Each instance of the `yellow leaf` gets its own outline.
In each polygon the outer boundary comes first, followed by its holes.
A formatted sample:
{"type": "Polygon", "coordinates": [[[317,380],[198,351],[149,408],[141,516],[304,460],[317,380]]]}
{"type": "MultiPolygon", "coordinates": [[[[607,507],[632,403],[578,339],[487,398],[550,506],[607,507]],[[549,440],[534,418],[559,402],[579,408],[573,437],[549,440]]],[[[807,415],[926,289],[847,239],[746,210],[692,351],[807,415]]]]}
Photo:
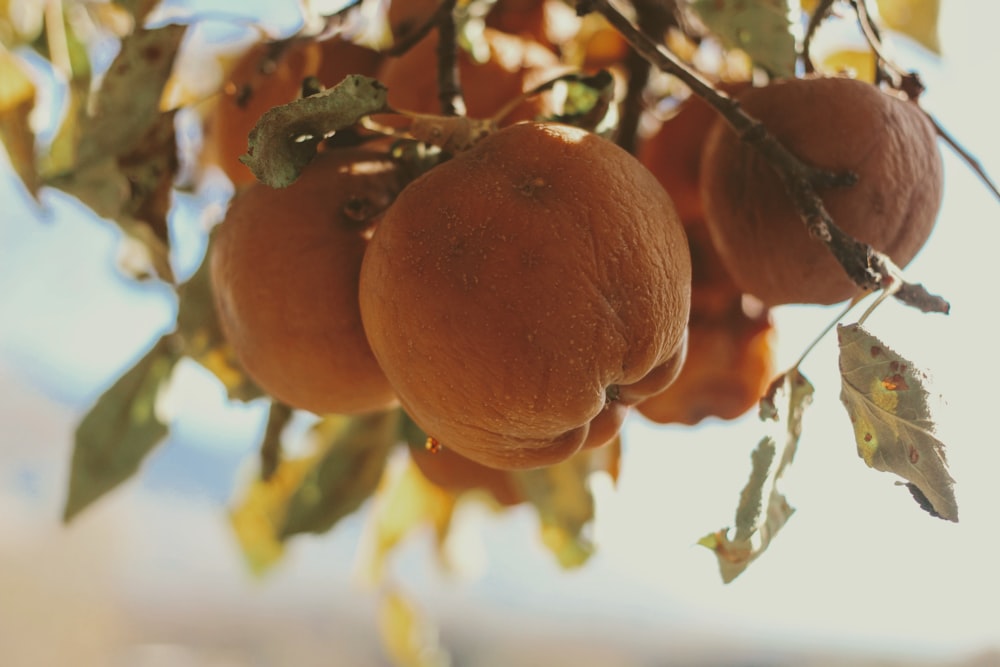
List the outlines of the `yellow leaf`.
{"type": "Polygon", "coordinates": [[[832,75],[847,73],[861,81],[873,83],[875,79],[876,58],[872,50],[845,49],[833,52],[823,57],[817,67],[821,72],[832,75]]]}
{"type": "Polygon", "coordinates": [[[594,500],[589,483],[590,475],[595,472],[607,472],[614,480],[617,475],[620,452],[620,442],[617,437],[614,442],[597,449],[585,450],[558,464],[532,470],[520,471],[516,473],[520,487],[525,496],[534,506],[540,519],[542,542],[556,557],[562,567],[567,569],[582,566],[594,552],[588,529],[594,518],[594,500]]]}
{"type": "Polygon", "coordinates": [[[456,503],[455,495],[433,484],[424,477],[414,463],[408,459],[405,468],[395,476],[389,477],[376,493],[376,503],[370,526],[372,533],[370,552],[364,555],[365,576],[369,581],[376,582],[382,581],[388,556],[412,532],[424,526],[433,526],[439,548],[439,554],[443,554],[443,543],[447,536],[456,503]]]}
{"type": "Polygon", "coordinates": [[[841,399],[849,414],[854,428],[858,454],[870,468],[895,473],[908,481],[907,486],[919,505],[934,516],[958,522],[958,510],[953,488],[954,480],[949,473],[944,444],[935,436],[925,387],[925,375],[858,324],[839,326],[837,330],[840,349],[840,367],[842,379],[841,399]]]}
{"type": "Polygon", "coordinates": [[[450,663],[450,659],[439,643],[436,629],[420,611],[398,590],[388,590],[382,598],[379,610],[378,624],[383,646],[394,664],[398,667],[447,667],[450,663]]]}
{"type": "Polygon", "coordinates": [[[0,139],[5,147],[12,164],[25,186],[32,195],[36,195],[40,182],[36,167],[35,152],[35,138],[29,123],[29,117],[35,105],[35,86],[24,70],[19,60],[0,43],[0,139]]]}
{"type": "Polygon", "coordinates": [[[271,476],[265,481],[257,479],[251,484],[243,499],[230,514],[230,521],[251,571],[257,575],[262,575],[278,562],[283,554],[283,543],[280,537],[280,532],[285,522],[291,498],[321,457],[317,453],[306,457],[282,461],[271,476]]]}
{"type": "Polygon", "coordinates": [[[882,20],[886,26],[893,30],[907,35],[935,53],[940,53],[940,45],[938,31],[938,24],[940,8],[940,0],[877,0],[877,4],[882,20]]]}

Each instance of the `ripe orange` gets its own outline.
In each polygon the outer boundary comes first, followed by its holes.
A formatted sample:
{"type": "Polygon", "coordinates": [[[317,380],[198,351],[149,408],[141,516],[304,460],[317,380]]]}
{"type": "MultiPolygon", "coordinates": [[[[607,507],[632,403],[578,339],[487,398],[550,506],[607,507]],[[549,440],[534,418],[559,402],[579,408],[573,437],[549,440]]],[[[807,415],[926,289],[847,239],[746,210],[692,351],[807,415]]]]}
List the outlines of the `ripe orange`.
{"type": "MultiPolygon", "coordinates": [[[[905,266],[918,252],[931,233],[941,201],[943,185],[942,164],[933,125],[916,105],[854,79],[833,77],[785,80],[745,91],[737,97],[747,113],[760,119],[776,138],[808,164],[837,171],[856,171],[860,181],[853,187],[820,191],[822,198],[835,223],[847,233],[889,255],[898,266],[905,266]]],[[[850,298],[860,291],[824,246],[809,235],[776,173],[754,148],[740,141],[721,119],[712,128],[705,146],[701,171],[701,189],[709,231],[724,263],[739,287],[770,305],[789,303],[830,304],[850,298]]]]}
{"type": "MultiPolygon", "coordinates": [[[[505,34],[488,28],[482,33],[489,52],[489,59],[482,63],[475,62],[468,53],[460,50],[458,56],[459,77],[467,109],[467,115],[473,118],[490,118],[515,97],[557,75],[560,70],[557,56],[543,46],[525,37],[505,34]]],[[[437,33],[431,33],[399,58],[387,58],[376,76],[387,88],[389,105],[399,110],[430,114],[441,113],[437,81],[437,33]]],[[[549,111],[544,96],[536,96],[518,105],[503,123],[512,123],[523,120],[531,120],[549,111]]]]}
{"type": "Polygon", "coordinates": [[[735,419],[754,407],[765,392],[774,374],[774,329],[769,310],[753,297],[742,294],[729,277],[712,245],[705,225],[699,221],[685,225],[692,255],[692,293],[687,356],[676,380],[662,392],[639,403],[636,409],[650,420],[660,423],[696,424],[708,417],[735,419]]]}
{"type": "Polygon", "coordinates": [[[319,154],[291,187],[276,190],[257,182],[236,194],[213,240],[210,261],[217,308],[223,331],[249,376],[265,391],[291,406],[319,413],[360,413],[394,405],[395,394],[374,359],[362,329],[357,296],[359,270],[375,217],[387,207],[401,185],[396,165],[381,153],[344,148],[319,154]]]}
{"type": "Polygon", "coordinates": [[[373,351],[411,417],[444,447],[486,466],[507,469],[536,467],[562,461],[584,446],[604,445],[617,431],[629,405],[663,389],[676,375],[683,353],[690,298],[691,264],[685,236],[669,197],[640,162],[616,145],[578,128],[551,123],[521,123],[502,129],[408,184],[382,219],[363,262],[360,287],[361,316],[373,351]]]}
{"type": "MultiPolygon", "coordinates": [[[[640,160],[657,178],[673,199],[679,215],[685,221],[704,219],[704,208],[701,202],[699,170],[702,158],[702,150],[709,131],[719,115],[707,102],[693,94],[678,105],[675,113],[665,120],[657,131],[640,145],[637,155],[640,160]]],[[[748,83],[717,83],[720,89],[731,94],[748,86],[748,83]]]]}
{"type": "Polygon", "coordinates": [[[440,488],[456,493],[478,489],[486,491],[502,506],[514,506],[523,501],[524,497],[512,473],[485,466],[468,459],[447,448],[432,452],[421,446],[410,445],[409,449],[411,458],[424,477],[440,488]]]}
{"type": "Polygon", "coordinates": [[[247,152],[248,135],[261,116],[272,107],[287,103],[299,97],[304,79],[314,75],[326,86],[333,86],[352,73],[374,76],[381,58],[377,52],[339,38],[320,41],[295,41],[272,57],[273,43],[256,43],[240,58],[227,78],[221,98],[206,122],[204,154],[206,162],[219,166],[237,188],[255,181],[253,174],[238,158],[247,152]]]}

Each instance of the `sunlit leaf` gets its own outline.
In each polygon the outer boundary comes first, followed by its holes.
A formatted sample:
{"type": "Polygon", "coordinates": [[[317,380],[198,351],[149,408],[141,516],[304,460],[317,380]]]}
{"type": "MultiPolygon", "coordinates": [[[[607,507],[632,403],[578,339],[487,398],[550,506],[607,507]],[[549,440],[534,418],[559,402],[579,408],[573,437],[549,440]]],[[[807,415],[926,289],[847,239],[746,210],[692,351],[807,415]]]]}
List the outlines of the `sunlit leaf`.
{"type": "Polygon", "coordinates": [[[238,360],[233,349],[225,339],[216,312],[207,257],[192,277],[178,288],[179,301],[177,323],[179,335],[183,342],[184,353],[213,373],[224,385],[230,398],[247,401],[263,396],[263,392],[246,374],[238,360]]]}
{"type": "Polygon", "coordinates": [[[699,544],[714,551],[719,561],[720,573],[724,582],[729,583],[738,576],[767,549],[775,535],[783,527],[795,510],[779,490],[779,481],[794,458],[801,434],[803,413],[811,402],[814,390],[812,385],[798,370],[792,369],[775,381],[761,403],[761,418],[773,424],[772,433],[763,437],[753,452],[750,478],[741,493],[735,516],[735,533],[730,537],[728,528],[713,532],[699,540],[699,544]]]}
{"type": "Polygon", "coordinates": [[[818,64],[818,68],[821,72],[831,75],[838,75],[844,73],[851,73],[853,77],[872,84],[875,79],[876,58],[874,52],[869,49],[843,49],[824,56],[818,64]]]}
{"type": "Polygon", "coordinates": [[[159,103],[163,88],[169,77],[177,52],[187,27],[173,24],[153,29],[138,29],[121,41],[121,49],[102,80],[93,113],[87,116],[82,126],[76,166],[81,166],[108,156],[122,156],[134,150],[161,117],[159,103]]]}
{"type": "Polygon", "coordinates": [[[271,109],[262,116],[249,135],[248,142],[249,152],[240,158],[261,182],[277,188],[287,187],[297,179],[302,170],[314,157],[317,145],[328,133],[354,125],[365,116],[385,109],[387,90],[378,81],[361,75],[350,75],[334,87],[321,92],[271,109]]]}
{"type": "Polygon", "coordinates": [[[595,551],[590,532],[595,510],[594,500],[589,483],[590,474],[603,470],[614,476],[617,472],[620,443],[616,437],[616,441],[601,448],[581,451],[566,461],[550,466],[518,472],[517,478],[524,495],[535,507],[541,523],[541,535],[543,543],[556,557],[562,567],[571,568],[582,566],[595,551]]]}
{"type": "Polygon", "coordinates": [[[16,57],[0,44],[0,139],[5,147],[13,167],[27,189],[32,195],[36,195],[40,184],[35,157],[35,137],[29,122],[29,117],[35,105],[35,86],[16,57]]]}
{"type": "Polygon", "coordinates": [[[307,456],[281,461],[274,472],[265,480],[257,476],[246,490],[243,497],[230,513],[229,519],[251,572],[259,576],[263,575],[279,562],[284,553],[284,545],[278,534],[286,518],[291,497],[301,485],[303,480],[317,464],[321,454],[316,452],[307,456]]]}
{"type": "Polygon", "coordinates": [[[456,496],[428,481],[411,460],[398,474],[385,479],[375,495],[375,507],[371,517],[370,545],[366,550],[364,560],[364,575],[370,582],[383,582],[388,557],[407,536],[419,529],[429,527],[434,531],[440,557],[444,558],[443,546],[447,537],[456,503],[456,496]]]}
{"type": "Polygon", "coordinates": [[[418,610],[406,596],[396,588],[389,588],[383,594],[379,604],[378,625],[383,647],[388,654],[393,664],[399,667],[447,667],[451,662],[448,653],[440,646],[437,630],[425,614],[418,610]]]}
{"type": "Polygon", "coordinates": [[[324,452],[290,499],[287,514],[277,535],[284,539],[299,533],[322,533],[331,529],[336,522],[357,510],[374,492],[382,475],[390,449],[396,441],[398,418],[398,410],[353,417],[328,417],[317,424],[308,434],[315,448],[324,452]]]}
{"type": "Polygon", "coordinates": [[[169,379],[179,356],[171,339],[165,336],[134,366],[117,380],[99,399],[83,419],[76,430],[67,501],[64,510],[64,520],[68,522],[96,500],[132,476],[146,456],[168,434],[168,427],[156,413],[156,401],[169,379]]]}
{"type": "Polygon", "coordinates": [[[797,57],[790,0],[694,0],[690,5],[713,34],[717,36],[726,48],[739,49],[747,53],[754,63],[776,77],[794,77],[797,57]]]}
{"type": "Polygon", "coordinates": [[[877,0],[877,5],[882,19],[886,26],[895,31],[905,34],[935,53],[940,53],[940,44],[938,30],[940,7],[940,0],[877,0]]]}
{"type": "Polygon", "coordinates": [[[917,502],[925,509],[932,508],[934,515],[952,521],[958,521],[958,509],[954,491],[954,480],[949,473],[944,444],[936,438],[925,386],[926,376],[909,361],[903,358],[858,324],[837,326],[842,382],[841,399],[849,413],[854,429],[858,453],[868,466],[881,471],[894,473],[907,480],[917,502]]]}

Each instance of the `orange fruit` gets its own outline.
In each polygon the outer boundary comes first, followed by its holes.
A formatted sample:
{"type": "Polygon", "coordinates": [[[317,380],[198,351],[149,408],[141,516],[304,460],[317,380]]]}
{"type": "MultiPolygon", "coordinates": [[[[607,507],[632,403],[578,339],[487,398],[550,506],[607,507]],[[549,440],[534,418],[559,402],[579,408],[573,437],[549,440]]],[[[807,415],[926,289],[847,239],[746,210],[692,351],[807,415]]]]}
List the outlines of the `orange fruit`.
{"type": "Polygon", "coordinates": [[[477,489],[486,491],[500,504],[507,507],[516,505],[525,500],[513,474],[507,471],[490,468],[470,460],[447,448],[442,448],[435,452],[429,451],[424,447],[411,444],[409,448],[411,458],[426,479],[441,488],[456,494],[477,489]]]}
{"type": "Polygon", "coordinates": [[[236,194],[211,246],[210,265],[217,308],[223,332],[249,376],[265,391],[288,405],[318,413],[361,413],[394,405],[395,395],[369,348],[361,323],[357,293],[360,267],[375,217],[387,207],[402,184],[395,164],[381,153],[346,148],[319,154],[294,184],[284,189],[274,189],[256,182],[236,194]]]}
{"type": "MultiPolygon", "coordinates": [[[[489,51],[489,59],[482,63],[475,62],[467,52],[459,50],[458,59],[459,78],[466,105],[467,115],[473,118],[490,118],[517,96],[557,75],[560,70],[557,56],[543,46],[525,37],[505,34],[487,27],[482,34],[489,51]]],[[[429,114],[441,114],[437,81],[437,35],[434,31],[400,57],[386,59],[376,76],[388,89],[388,103],[397,110],[429,114]]],[[[502,122],[507,123],[533,119],[548,112],[545,96],[536,96],[521,103],[502,122]]]]}
{"type": "MultiPolygon", "coordinates": [[[[934,126],[917,106],[866,83],[845,77],[780,80],[765,87],[748,89],[737,97],[747,113],[761,120],[774,137],[807,164],[835,171],[853,170],[860,178],[856,186],[819,191],[835,223],[845,232],[887,254],[900,268],[906,265],[922,247],[932,230],[942,198],[943,174],[934,126]]],[[[832,304],[852,297],[860,292],[823,244],[810,236],[776,173],[754,147],[740,141],[726,123],[719,119],[710,131],[704,150],[701,171],[701,192],[710,233],[724,264],[741,290],[755,295],[770,306],[787,303],[832,304]]]]}
{"type": "Polygon", "coordinates": [[[377,52],[339,38],[332,38],[321,42],[296,40],[272,55],[275,45],[271,43],[256,43],[239,59],[227,78],[221,98],[206,122],[204,153],[206,162],[219,166],[237,188],[255,181],[253,174],[239,159],[247,150],[249,133],[263,114],[273,107],[290,102],[299,98],[304,78],[315,76],[328,88],[354,73],[374,76],[381,58],[377,52]]]}
{"type": "MultiPolygon", "coordinates": [[[[637,155],[640,160],[657,178],[671,196],[682,220],[703,220],[704,210],[701,201],[699,172],[702,156],[702,149],[710,130],[718,117],[717,112],[701,98],[693,94],[678,105],[674,114],[664,121],[656,132],[640,145],[637,155]]],[[[741,83],[716,83],[717,88],[729,93],[745,88],[749,84],[741,83]]]]}
{"type": "Polygon", "coordinates": [[[735,419],[753,408],[765,392],[774,374],[774,329],[769,310],[756,299],[742,294],[724,269],[703,223],[693,222],[685,226],[692,256],[692,292],[687,355],[677,379],[662,392],[643,401],[636,406],[638,411],[650,420],[660,423],[696,424],[708,417],[735,419]]]}
{"type": "Polygon", "coordinates": [[[504,128],[410,183],[384,215],[364,259],[359,293],[363,323],[372,349],[409,415],[444,447],[484,465],[503,469],[532,468],[564,460],[582,447],[603,445],[615,435],[630,405],[663,389],[675,376],[682,360],[689,307],[691,270],[687,241],[668,195],[634,157],[612,143],[581,129],[554,123],[521,123],[504,128]]]}

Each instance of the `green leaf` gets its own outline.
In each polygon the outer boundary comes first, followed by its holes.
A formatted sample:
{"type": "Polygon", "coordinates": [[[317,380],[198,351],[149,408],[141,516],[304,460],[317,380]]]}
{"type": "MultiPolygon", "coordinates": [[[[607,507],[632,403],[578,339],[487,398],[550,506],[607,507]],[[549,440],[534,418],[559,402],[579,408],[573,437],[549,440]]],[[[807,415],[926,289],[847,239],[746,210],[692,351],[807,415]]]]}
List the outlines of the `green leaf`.
{"type": "Polygon", "coordinates": [[[793,34],[792,7],[787,0],[695,0],[689,5],[698,14],[709,30],[729,49],[739,49],[747,53],[755,65],[764,69],[774,77],[794,77],[797,58],[795,38],[793,34]]]}
{"type": "Polygon", "coordinates": [[[877,4],[883,23],[892,30],[902,33],[912,38],[936,54],[941,54],[938,27],[940,8],[940,0],[877,0],[877,4]]]}
{"type": "Polygon", "coordinates": [[[287,513],[277,535],[283,540],[298,533],[322,533],[331,529],[337,521],[357,510],[374,492],[382,475],[390,449],[395,442],[398,431],[398,411],[393,410],[350,418],[342,417],[328,417],[317,424],[309,433],[316,449],[324,452],[315,465],[308,473],[290,499],[287,513]]]}
{"type": "Polygon", "coordinates": [[[317,145],[328,134],[355,124],[363,117],[386,109],[386,88],[374,79],[359,75],[349,75],[339,84],[322,92],[272,108],[261,117],[248,136],[248,154],[241,157],[241,161],[249,167],[258,180],[272,187],[281,188],[291,185],[315,155],[317,145]]]}
{"type": "Polygon", "coordinates": [[[894,473],[909,481],[908,487],[921,507],[938,517],[958,522],[958,509],[954,491],[954,480],[949,473],[944,444],[935,437],[925,384],[926,376],[909,361],[899,355],[858,324],[838,325],[837,331],[840,348],[840,367],[842,379],[841,399],[849,413],[854,429],[858,453],[868,466],[881,471],[894,473]]]}
{"type": "Polygon", "coordinates": [[[168,433],[168,428],[156,414],[155,405],[158,396],[168,381],[179,357],[169,337],[162,337],[134,367],[119,378],[99,399],[76,429],[68,496],[64,512],[64,521],[68,522],[96,500],[132,476],[146,456],[168,433]]]}
{"type": "Polygon", "coordinates": [[[742,491],[735,515],[735,534],[730,538],[728,528],[713,532],[700,539],[698,543],[714,551],[719,561],[720,573],[725,584],[731,582],[768,548],[772,540],[795,511],[779,489],[779,481],[794,458],[800,440],[804,410],[811,403],[814,390],[812,384],[796,369],[792,369],[775,381],[761,403],[761,419],[774,422],[773,433],[763,436],[753,452],[750,478],[742,491]],[[779,401],[788,401],[779,411],[779,401]]]}

